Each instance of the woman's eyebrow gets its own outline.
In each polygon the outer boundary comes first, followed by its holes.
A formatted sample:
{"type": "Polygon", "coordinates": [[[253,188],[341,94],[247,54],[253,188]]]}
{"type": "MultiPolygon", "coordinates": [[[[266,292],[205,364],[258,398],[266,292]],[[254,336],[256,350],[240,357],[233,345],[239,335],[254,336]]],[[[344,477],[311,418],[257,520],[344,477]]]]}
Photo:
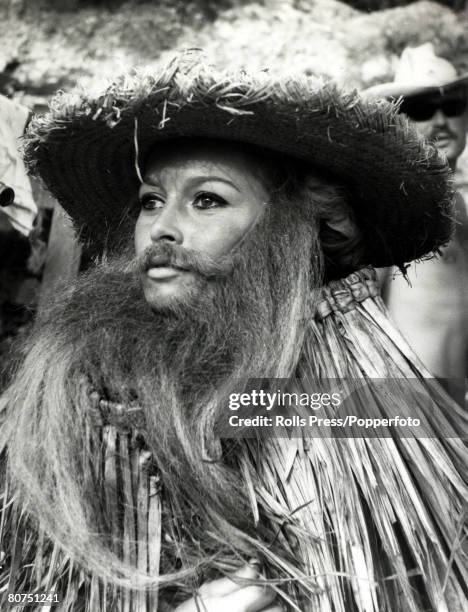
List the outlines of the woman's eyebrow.
{"type": "MultiPolygon", "coordinates": [[[[233,182],[226,178],[216,175],[204,175],[191,178],[187,181],[191,187],[202,184],[206,182],[215,181],[222,182],[226,184],[234,189],[241,194],[241,191],[233,182]]],[[[140,184],[140,188],[145,186],[150,187],[154,187],[161,188],[162,186],[161,182],[157,178],[146,176],[142,178],[144,182],[140,184]]]]}
{"type": "Polygon", "coordinates": [[[140,188],[145,186],[154,187],[161,187],[161,184],[159,180],[148,176],[144,176],[143,179],[143,183],[140,183],[140,188]]]}
{"type": "Polygon", "coordinates": [[[194,177],[189,181],[193,185],[202,184],[206,182],[213,181],[222,182],[228,185],[233,188],[240,193],[240,190],[233,182],[226,178],[216,175],[202,175],[204,176],[194,177]]]}

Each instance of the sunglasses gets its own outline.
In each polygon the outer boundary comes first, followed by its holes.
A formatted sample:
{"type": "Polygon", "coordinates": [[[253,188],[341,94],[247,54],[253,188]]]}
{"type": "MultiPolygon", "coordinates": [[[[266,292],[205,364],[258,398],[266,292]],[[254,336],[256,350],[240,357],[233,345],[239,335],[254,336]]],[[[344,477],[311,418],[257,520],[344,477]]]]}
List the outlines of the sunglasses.
{"type": "Polygon", "coordinates": [[[460,117],[465,111],[467,107],[467,97],[457,97],[450,98],[440,98],[436,100],[409,98],[403,100],[399,108],[399,112],[404,114],[414,121],[427,121],[431,119],[439,109],[447,118],[460,117]]]}

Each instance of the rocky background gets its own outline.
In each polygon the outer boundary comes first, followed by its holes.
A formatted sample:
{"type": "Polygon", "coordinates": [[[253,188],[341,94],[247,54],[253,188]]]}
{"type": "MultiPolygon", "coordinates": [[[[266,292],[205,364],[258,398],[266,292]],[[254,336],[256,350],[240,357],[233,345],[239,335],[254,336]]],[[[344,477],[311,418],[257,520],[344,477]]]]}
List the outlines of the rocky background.
{"type": "Polygon", "coordinates": [[[331,76],[347,86],[365,87],[392,77],[394,60],[406,45],[432,41],[439,53],[449,58],[462,69],[468,66],[468,13],[464,1],[456,0],[439,3],[424,0],[410,3],[396,0],[350,0],[346,3],[335,0],[93,0],[0,0],[0,91],[23,99],[30,106],[41,107],[56,89],[69,87],[79,80],[92,84],[132,65],[153,63],[174,49],[189,47],[202,47],[224,64],[234,58],[250,66],[274,65],[278,70],[294,69],[331,76]]]}

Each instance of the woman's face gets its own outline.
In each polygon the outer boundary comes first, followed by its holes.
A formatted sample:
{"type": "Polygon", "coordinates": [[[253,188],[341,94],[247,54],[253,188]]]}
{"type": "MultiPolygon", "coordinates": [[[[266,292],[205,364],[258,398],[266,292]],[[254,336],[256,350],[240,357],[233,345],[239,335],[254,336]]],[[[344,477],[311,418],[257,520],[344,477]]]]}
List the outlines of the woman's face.
{"type": "MultiPolygon", "coordinates": [[[[150,246],[164,243],[178,246],[214,260],[236,249],[262,216],[269,196],[260,164],[235,145],[213,141],[197,141],[192,142],[161,144],[157,152],[150,157],[145,169],[144,180],[139,189],[140,210],[135,229],[135,254],[140,255],[150,246]]],[[[182,299],[198,285],[195,272],[163,265],[152,267],[142,273],[142,279],[145,296],[150,306],[157,308],[182,299]]]]}

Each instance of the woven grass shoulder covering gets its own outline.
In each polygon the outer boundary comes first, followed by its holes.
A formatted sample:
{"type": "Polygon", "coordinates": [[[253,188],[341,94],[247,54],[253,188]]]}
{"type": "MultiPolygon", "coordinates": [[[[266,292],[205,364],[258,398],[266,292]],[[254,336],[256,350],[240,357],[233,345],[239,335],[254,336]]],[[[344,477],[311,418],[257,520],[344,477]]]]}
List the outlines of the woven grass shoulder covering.
{"type": "MultiPolygon", "coordinates": [[[[265,541],[260,549],[265,573],[289,612],[456,612],[468,609],[467,514],[468,417],[430,377],[388,319],[378,293],[374,272],[367,269],[324,287],[309,333],[314,339],[291,389],[309,394],[315,387],[309,372],[317,373],[322,380],[354,381],[356,388],[348,413],[371,418],[385,418],[404,408],[424,423],[423,434],[342,437],[330,431],[326,435],[308,436],[291,432],[281,437],[241,440],[236,462],[250,504],[252,526],[268,523],[276,534],[275,541],[265,541]],[[378,379],[393,380],[392,393],[375,393],[367,382],[378,379]]],[[[89,434],[98,450],[92,462],[97,496],[107,526],[104,535],[124,562],[156,579],[174,570],[183,557],[185,526],[178,524],[167,505],[165,487],[144,443],[144,427],[137,406],[119,406],[91,393],[88,402],[89,434]]],[[[162,589],[110,585],[86,571],[86,560],[67,557],[52,535],[40,532],[16,497],[5,457],[0,536],[2,563],[0,574],[1,609],[6,609],[8,593],[55,591],[62,602],[54,609],[73,612],[145,612],[164,611],[189,598],[201,581],[228,573],[248,561],[233,554],[200,560],[196,571],[183,573],[162,589]]],[[[16,610],[42,610],[41,606],[18,604],[16,610]]]]}

